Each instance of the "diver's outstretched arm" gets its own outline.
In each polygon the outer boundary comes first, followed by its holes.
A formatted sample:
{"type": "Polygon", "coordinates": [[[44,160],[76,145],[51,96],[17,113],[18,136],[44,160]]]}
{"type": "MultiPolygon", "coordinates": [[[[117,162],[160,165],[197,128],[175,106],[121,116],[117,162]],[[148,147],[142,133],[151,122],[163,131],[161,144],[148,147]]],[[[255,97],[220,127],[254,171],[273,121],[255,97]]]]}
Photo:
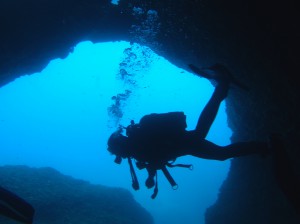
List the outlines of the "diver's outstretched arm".
{"type": "Polygon", "coordinates": [[[201,113],[198,120],[196,128],[196,131],[200,138],[204,138],[206,137],[215,118],[219,109],[221,103],[226,97],[228,92],[229,86],[229,82],[223,81],[218,84],[215,89],[213,93],[213,94],[201,113]]]}
{"type": "Polygon", "coordinates": [[[155,185],[154,178],[156,174],[156,169],[150,165],[147,165],[146,167],[148,174],[148,179],[147,177],[145,185],[148,187],[146,188],[151,188],[155,185]]]}

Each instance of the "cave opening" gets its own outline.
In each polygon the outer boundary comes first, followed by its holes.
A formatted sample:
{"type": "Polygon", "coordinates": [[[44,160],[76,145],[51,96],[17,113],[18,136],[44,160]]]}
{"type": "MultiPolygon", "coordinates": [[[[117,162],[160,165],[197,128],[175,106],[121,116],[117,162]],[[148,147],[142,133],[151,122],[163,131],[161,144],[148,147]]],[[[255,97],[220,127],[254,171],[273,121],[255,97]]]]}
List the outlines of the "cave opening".
{"type": "MultiPolygon", "coordinates": [[[[192,172],[182,169],[172,169],[171,173],[178,183],[180,188],[174,192],[161,174],[159,178],[160,192],[156,200],[152,200],[150,196],[152,192],[143,187],[139,192],[132,191],[129,169],[126,164],[114,165],[112,156],[106,151],[106,142],[109,135],[120,125],[128,125],[131,119],[137,121],[145,114],[155,112],[184,111],[187,116],[188,129],[194,128],[200,112],[211,95],[213,88],[209,82],[173,65],[164,58],[157,55],[150,49],[144,46],[123,41],[93,44],[87,41],[78,44],[67,58],[52,60],[45,69],[39,73],[24,76],[0,88],[0,122],[1,146],[6,149],[0,152],[0,165],[27,165],[33,167],[41,167],[50,166],[65,174],[97,184],[126,188],[132,192],[136,200],[150,212],[158,224],[171,222],[175,224],[181,224],[183,219],[189,224],[204,223],[204,213],[207,207],[215,202],[220,187],[227,175],[229,168],[229,161],[222,162],[201,160],[188,157],[177,159],[181,163],[192,163],[195,168],[192,172]]],[[[208,139],[220,145],[225,145],[230,143],[231,130],[227,127],[227,118],[224,102],[209,134],[208,139]]],[[[137,174],[142,186],[146,177],[145,171],[141,171],[137,174]]]]}

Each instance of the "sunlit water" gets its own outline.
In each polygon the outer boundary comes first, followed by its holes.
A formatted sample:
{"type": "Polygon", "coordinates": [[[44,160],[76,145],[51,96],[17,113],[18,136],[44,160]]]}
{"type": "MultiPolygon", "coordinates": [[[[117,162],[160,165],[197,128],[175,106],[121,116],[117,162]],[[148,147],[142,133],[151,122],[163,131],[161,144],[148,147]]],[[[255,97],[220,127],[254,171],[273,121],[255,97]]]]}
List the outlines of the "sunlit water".
{"type": "MultiPolygon", "coordinates": [[[[114,158],[106,150],[107,139],[119,124],[128,125],[131,119],[137,121],[145,114],[155,112],[184,111],[187,116],[188,129],[194,129],[200,113],[212,93],[213,88],[207,80],[195,76],[171,64],[167,60],[152,53],[145,58],[137,58],[131,66],[132,76],[128,76],[131,82],[119,78],[120,62],[125,59],[124,49],[130,47],[129,42],[115,42],[96,44],[88,42],[82,42],[75,49],[65,60],[58,59],[52,61],[41,73],[24,76],[5,86],[0,89],[0,165],[28,165],[34,167],[50,166],[65,174],[88,181],[95,184],[123,187],[131,191],[137,201],[153,215],[157,224],[171,223],[176,224],[199,224],[204,223],[204,213],[206,208],[215,202],[221,184],[226,177],[229,167],[229,162],[210,161],[189,157],[179,158],[177,162],[195,165],[193,171],[181,168],[174,168],[169,170],[180,187],[174,192],[163,175],[159,172],[159,194],[155,200],[150,199],[153,190],[147,190],[144,186],[146,175],[145,171],[136,171],[141,185],[141,190],[135,192],[131,188],[131,181],[128,164],[117,165],[113,162],[114,158]],[[129,89],[132,93],[122,105],[123,116],[119,121],[108,113],[108,108],[115,102],[110,98],[129,89]]],[[[207,139],[221,145],[230,144],[229,139],[231,132],[227,125],[224,102],[207,139]]],[[[137,46],[137,50],[145,49],[137,46]]],[[[142,55],[140,51],[136,55],[142,55]]]]}

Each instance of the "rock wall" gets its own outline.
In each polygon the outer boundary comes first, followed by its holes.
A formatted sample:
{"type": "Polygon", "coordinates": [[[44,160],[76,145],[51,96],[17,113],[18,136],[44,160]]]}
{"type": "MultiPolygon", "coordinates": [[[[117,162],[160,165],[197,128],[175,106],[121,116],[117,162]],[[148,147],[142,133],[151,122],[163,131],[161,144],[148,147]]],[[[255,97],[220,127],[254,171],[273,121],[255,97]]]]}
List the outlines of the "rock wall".
{"type": "Polygon", "coordinates": [[[47,65],[49,61],[55,58],[65,58],[75,45],[80,42],[86,40],[95,41],[110,41],[128,39],[128,30],[132,23],[132,17],[124,14],[106,0],[89,0],[85,1],[79,0],[44,0],[40,1],[34,0],[28,0],[24,1],[17,0],[1,2],[0,12],[1,16],[0,59],[0,86],[14,79],[19,75],[28,74],[42,70],[47,65]]]}
{"type": "MultiPolygon", "coordinates": [[[[95,224],[104,223],[102,224],[111,223],[138,224],[142,223],[153,224],[152,216],[135,201],[132,195],[129,191],[119,188],[112,188],[99,185],[93,185],[85,181],[75,179],[69,176],[64,175],[51,168],[30,168],[26,166],[4,166],[0,168],[0,185],[8,190],[13,192],[27,201],[35,208],[34,223],[41,224],[60,224],[65,223],[80,224],[84,223],[95,224]]],[[[17,223],[0,215],[0,223],[5,224],[17,223]]]]}
{"type": "MultiPolygon", "coordinates": [[[[299,60],[299,36],[296,32],[299,26],[299,20],[294,1],[290,0],[284,2],[248,0],[244,1],[232,0],[203,0],[179,1],[163,0],[159,1],[139,0],[121,0],[118,6],[104,0],[45,0],[41,1],[33,0],[22,1],[14,0],[1,2],[0,13],[2,34],[0,38],[0,86],[23,74],[27,74],[41,70],[51,58],[65,57],[75,44],[83,40],[98,42],[109,40],[128,40],[147,45],[180,67],[185,68],[187,64],[209,65],[218,61],[226,64],[237,78],[249,86],[250,91],[246,92],[235,88],[231,90],[227,102],[230,127],[233,131],[232,141],[259,140],[266,140],[271,132],[281,132],[296,175],[300,176],[299,151],[300,136],[299,127],[299,89],[297,64],[299,60]]],[[[272,158],[264,159],[249,157],[233,160],[228,178],[223,185],[217,203],[207,211],[207,223],[220,223],[220,219],[232,224],[243,223],[271,223],[296,223],[296,216],[293,209],[276,182],[272,166],[272,158]]]]}

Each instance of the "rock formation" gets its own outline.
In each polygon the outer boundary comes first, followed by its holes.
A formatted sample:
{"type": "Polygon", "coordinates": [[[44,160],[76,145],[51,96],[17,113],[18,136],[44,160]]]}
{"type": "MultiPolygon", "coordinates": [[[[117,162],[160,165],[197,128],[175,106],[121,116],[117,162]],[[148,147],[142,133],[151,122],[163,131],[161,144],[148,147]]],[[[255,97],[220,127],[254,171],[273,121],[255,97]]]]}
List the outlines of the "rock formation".
{"type": "MultiPolygon", "coordinates": [[[[69,176],[66,176],[51,168],[30,168],[26,166],[5,166],[0,168],[0,185],[5,188],[13,192],[30,203],[35,209],[34,223],[45,224],[57,224],[68,223],[77,224],[87,223],[91,224],[106,223],[138,224],[143,223],[152,224],[153,220],[150,214],[137,203],[129,191],[119,188],[112,188],[99,185],[94,185],[82,180],[77,180],[69,176]]],[[[0,223],[8,224],[16,222],[0,216],[0,223]]]]}

